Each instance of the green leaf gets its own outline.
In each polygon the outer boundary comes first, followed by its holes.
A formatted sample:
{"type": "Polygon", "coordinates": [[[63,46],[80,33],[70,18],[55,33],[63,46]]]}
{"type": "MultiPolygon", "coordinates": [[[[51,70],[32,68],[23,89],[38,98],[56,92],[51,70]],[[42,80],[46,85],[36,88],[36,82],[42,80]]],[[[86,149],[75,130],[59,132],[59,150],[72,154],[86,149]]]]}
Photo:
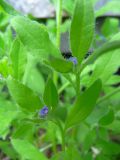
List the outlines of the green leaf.
{"type": "Polygon", "coordinates": [[[9,127],[11,123],[16,117],[18,113],[16,106],[14,106],[11,102],[3,100],[4,99],[0,99],[0,123],[1,121],[0,126],[0,136],[3,136],[4,135],[6,131],[9,127]]]}
{"type": "Polygon", "coordinates": [[[9,72],[8,63],[8,58],[7,57],[3,57],[0,61],[0,74],[4,77],[6,78],[7,77],[9,72]]]}
{"type": "Polygon", "coordinates": [[[89,81],[89,85],[91,85],[94,81],[95,83],[96,79],[100,78],[102,81],[104,85],[105,85],[110,78],[116,71],[118,68],[120,63],[119,62],[120,52],[120,48],[119,50],[111,51],[107,54],[105,54],[98,59],[97,59],[95,63],[95,67],[91,77],[90,77],[88,81],[89,81]]]}
{"type": "Polygon", "coordinates": [[[120,126],[119,128],[120,124],[120,120],[117,119],[112,122],[114,123],[112,123],[107,126],[106,126],[108,130],[110,130],[118,134],[120,133],[120,126]]]}
{"type": "Polygon", "coordinates": [[[101,106],[96,103],[97,108],[96,106],[95,108],[88,118],[86,120],[87,124],[88,124],[92,127],[94,127],[97,123],[98,125],[99,121],[103,116],[104,115],[108,113],[108,107],[106,107],[106,105],[101,106]]]}
{"type": "Polygon", "coordinates": [[[96,60],[95,64],[94,65],[95,69],[94,67],[94,72],[92,74],[91,79],[90,77],[88,81],[90,86],[96,79],[100,78],[105,85],[107,82],[113,74],[118,69],[120,62],[119,64],[120,50],[120,33],[115,34],[110,40],[108,44],[108,42],[101,47],[102,48],[97,49],[83,65],[83,70],[85,66],[86,67],[87,64],[91,64],[92,63],[96,60]]]}
{"type": "Polygon", "coordinates": [[[4,49],[5,51],[5,44],[3,36],[3,34],[0,34],[0,56],[4,55],[4,51],[5,53],[4,49]]]}
{"type": "Polygon", "coordinates": [[[31,54],[35,56],[38,56],[43,59],[49,57],[49,55],[60,56],[59,51],[53,44],[50,39],[46,27],[41,24],[40,24],[35,21],[30,20],[27,18],[18,16],[13,19],[12,18],[11,24],[12,26],[16,31],[20,39],[23,44],[27,49],[30,53],[31,54]]]}
{"type": "Polygon", "coordinates": [[[77,58],[80,64],[81,63],[85,55],[88,51],[90,47],[92,40],[94,32],[94,14],[92,4],[90,0],[77,0],[76,3],[73,17],[71,25],[70,36],[71,49],[73,54],[73,56],[77,57],[77,58]]]}
{"type": "Polygon", "coordinates": [[[20,155],[23,159],[36,160],[47,160],[47,158],[42,154],[44,153],[38,152],[40,151],[36,148],[30,143],[26,140],[14,139],[12,139],[12,144],[15,149],[20,155]]]}
{"type": "Polygon", "coordinates": [[[24,73],[27,61],[27,53],[23,45],[21,44],[23,43],[20,43],[19,39],[15,39],[15,41],[13,43],[12,48],[10,52],[10,55],[12,63],[13,71],[13,75],[15,79],[19,79],[19,81],[22,77],[24,73]]]}
{"type": "Polygon", "coordinates": [[[5,2],[5,0],[0,0],[0,5],[4,10],[5,11],[9,14],[14,15],[18,15],[18,13],[12,6],[5,2]]]}
{"type": "Polygon", "coordinates": [[[105,21],[103,25],[102,24],[101,32],[105,37],[109,39],[110,37],[111,36],[117,33],[118,31],[119,33],[119,20],[114,18],[108,18],[106,19],[105,20],[105,21]]]}
{"type": "Polygon", "coordinates": [[[114,113],[112,109],[110,110],[109,111],[109,112],[100,119],[99,124],[102,125],[108,125],[112,123],[114,119],[114,113]]]}
{"type": "Polygon", "coordinates": [[[27,140],[32,141],[34,136],[35,131],[35,127],[37,126],[33,125],[33,123],[28,123],[30,122],[26,123],[25,121],[21,121],[21,123],[20,124],[15,126],[14,129],[13,133],[12,134],[12,138],[15,139],[20,138],[18,139],[23,139],[27,140]]]}
{"type": "Polygon", "coordinates": [[[53,156],[51,160],[83,160],[81,157],[81,155],[77,148],[74,146],[72,147],[66,148],[68,149],[64,152],[62,151],[63,152],[59,152],[53,156]]]}
{"type": "Polygon", "coordinates": [[[102,160],[100,159],[105,160],[109,160],[111,158],[104,155],[98,155],[96,158],[96,160],[102,160]]]}
{"type": "Polygon", "coordinates": [[[1,140],[0,143],[0,148],[4,154],[8,156],[9,158],[13,159],[13,160],[18,158],[18,155],[11,145],[9,141],[5,141],[1,140]]]}
{"type": "Polygon", "coordinates": [[[111,85],[116,84],[120,82],[120,76],[118,75],[114,75],[110,77],[107,82],[107,85],[111,85]]]}
{"type": "Polygon", "coordinates": [[[105,141],[101,139],[97,141],[97,147],[98,147],[102,150],[100,151],[106,155],[114,155],[114,156],[119,154],[120,152],[120,145],[114,142],[106,141],[105,141]]]}
{"type": "Polygon", "coordinates": [[[45,104],[49,107],[51,107],[56,108],[58,104],[58,95],[56,87],[53,82],[52,79],[48,79],[47,83],[45,87],[44,95],[43,96],[45,104]]]}
{"type": "MultiPolygon", "coordinates": [[[[9,53],[12,46],[14,37],[13,36],[13,32],[10,25],[8,25],[4,34],[5,50],[5,53],[9,53]]],[[[11,20],[8,20],[10,19],[6,20],[8,22],[11,20]]]]}
{"type": "Polygon", "coordinates": [[[74,4],[73,6],[74,0],[66,0],[68,1],[64,0],[63,1],[63,8],[66,12],[67,11],[68,14],[71,15],[72,15],[74,8],[74,4]]]}
{"type": "Polygon", "coordinates": [[[83,94],[78,96],[74,106],[73,107],[70,112],[67,119],[66,124],[66,128],[68,128],[74,125],[77,125],[81,123],[79,122],[81,122],[88,117],[88,116],[92,111],[94,109],[95,105],[100,93],[102,85],[100,80],[97,80],[94,84],[89,87],[83,94]]]}
{"type": "MultiPolygon", "coordinates": [[[[90,131],[86,134],[83,144],[83,150],[87,150],[86,151],[90,149],[93,144],[95,143],[96,139],[96,133],[95,129],[93,129],[89,130],[90,131]]],[[[87,158],[88,160],[90,159],[88,158],[87,158]]]]}
{"type": "Polygon", "coordinates": [[[39,94],[43,94],[45,86],[44,76],[43,78],[43,76],[37,68],[32,67],[32,68],[29,72],[29,74],[27,78],[27,86],[33,90],[37,93],[39,94]]]}
{"type": "Polygon", "coordinates": [[[73,67],[73,63],[69,61],[62,59],[56,58],[52,58],[50,61],[50,65],[58,72],[63,73],[67,73],[72,71],[73,67]]]}
{"type": "Polygon", "coordinates": [[[7,83],[10,93],[15,101],[19,104],[21,108],[27,110],[29,112],[34,112],[42,107],[42,103],[40,99],[31,89],[19,82],[15,80],[9,78],[7,81],[7,83]]]}
{"type": "Polygon", "coordinates": [[[105,5],[103,5],[103,7],[98,10],[95,15],[97,16],[95,17],[99,17],[107,13],[108,12],[112,12],[112,14],[119,14],[120,10],[120,1],[116,0],[112,1],[107,1],[109,2],[105,5]]]}
{"type": "Polygon", "coordinates": [[[52,117],[56,118],[54,119],[59,119],[63,121],[64,122],[65,122],[67,115],[67,107],[57,107],[54,111],[53,113],[52,111],[52,117]]]}
{"type": "Polygon", "coordinates": [[[93,63],[98,57],[99,59],[99,56],[101,56],[107,53],[109,53],[109,51],[112,51],[120,48],[120,41],[118,40],[114,40],[116,41],[110,42],[105,43],[102,47],[98,48],[86,61],[84,64],[84,67],[89,64],[93,63]]]}

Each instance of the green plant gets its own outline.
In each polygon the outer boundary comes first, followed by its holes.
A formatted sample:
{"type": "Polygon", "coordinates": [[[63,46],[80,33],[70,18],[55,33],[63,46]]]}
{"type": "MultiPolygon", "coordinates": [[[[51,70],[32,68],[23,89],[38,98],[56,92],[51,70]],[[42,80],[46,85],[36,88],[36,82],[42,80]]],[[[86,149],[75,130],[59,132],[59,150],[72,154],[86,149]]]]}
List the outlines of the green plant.
{"type": "Polygon", "coordinates": [[[56,43],[54,44],[50,39],[47,28],[43,25],[24,16],[19,15],[16,11],[2,0],[0,3],[3,12],[7,14],[9,21],[9,23],[5,31],[1,32],[0,44],[0,86],[1,90],[0,105],[0,137],[1,135],[0,147],[5,154],[12,159],[33,160],[46,160],[49,158],[53,160],[63,159],[68,160],[106,159],[112,159],[119,158],[120,150],[120,146],[112,140],[120,132],[119,128],[120,120],[120,102],[119,98],[120,94],[120,87],[114,87],[115,84],[120,82],[120,78],[118,75],[114,74],[120,66],[119,60],[120,54],[120,32],[114,35],[106,43],[95,50],[92,55],[85,59],[85,57],[90,47],[93,43],[95,26],[94,10],[91,1],[85,0],[76,0],[75,7],[70,29],[70,42],[72,57],[66,59],[63,58],[59,48],[60,44],[61,21],[62,11],[62,0],[58,0],[57,29],[56,43]],[[48,150],[51,155],[49,156],[48,150]]]}

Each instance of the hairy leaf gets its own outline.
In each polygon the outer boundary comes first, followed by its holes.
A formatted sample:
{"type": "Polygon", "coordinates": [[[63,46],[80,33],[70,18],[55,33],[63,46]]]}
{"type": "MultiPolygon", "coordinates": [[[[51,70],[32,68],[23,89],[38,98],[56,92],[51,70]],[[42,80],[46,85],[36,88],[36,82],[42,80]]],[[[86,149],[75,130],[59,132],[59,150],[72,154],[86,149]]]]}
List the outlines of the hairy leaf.
{"type": "Polygon", "coordinates": [[[40,99],[31,89],[19,82],[15,80],[9,78],[7,81],[7,83],[10,93],[15,101],[19,104],[21,108],[28,111],[29,112],[33,112],[42,107],[42,104],[40,99]]]}
{"type": "Polygon", "coordinates": [[[11,62],[12,60],[13,74],[15,75],[13,75],[15,79],[19,79],[19,81],[22,77],[24,73],[27,61],[27,52],[22,44],[23,43],[20,43],[19,39],[16,39],[13,43],[12,48],[10,52],[11,62]]]}
{"type": "Polygon", "coordinates": [[[17,33],[21,41],[31,54],[35,56],[39,56],[41,59],[49,57],[49,55],[60,56],[59,54],[59,50],[54,46],[49,37],[47,30],[44,26],[40,24],[35,21],[30,20],[27,18],[18,16],[13,19],[12,18],[11,24],[17,33]]]}

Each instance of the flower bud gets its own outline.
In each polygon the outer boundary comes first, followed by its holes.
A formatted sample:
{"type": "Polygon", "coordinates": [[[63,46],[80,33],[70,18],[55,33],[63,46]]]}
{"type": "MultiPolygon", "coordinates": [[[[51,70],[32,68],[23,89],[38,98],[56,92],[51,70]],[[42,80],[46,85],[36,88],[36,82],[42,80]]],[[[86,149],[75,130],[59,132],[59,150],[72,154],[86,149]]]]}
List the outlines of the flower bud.
{"type": "Polygon", "coordinates": [[[46,106],[44,106],[39,112],[40,117],[44,118],[48,113],[48,107],[46,106]]]}
{"type": "Polygon", "coordinates": [[[67,60],[73,62],[74,65],[77,65],[78,63],[77,58],[75,57],[71,57],[67,60]]]}

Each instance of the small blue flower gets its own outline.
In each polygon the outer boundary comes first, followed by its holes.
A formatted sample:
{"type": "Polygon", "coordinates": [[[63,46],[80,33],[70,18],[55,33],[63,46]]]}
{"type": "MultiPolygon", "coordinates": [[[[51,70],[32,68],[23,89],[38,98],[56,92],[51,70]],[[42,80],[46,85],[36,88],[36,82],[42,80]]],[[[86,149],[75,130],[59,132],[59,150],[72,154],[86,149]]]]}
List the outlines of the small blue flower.
{"type": "Polygon", "coordinates": [[[40,117],[44,118],[48,113],[48,107],[46,106],[44,106],[39,112],[40,117]]]}
{"type": "Polygon", "coordinates": [[[77,65],[78,63],[77,58],[75,57],[71,57],[67,60],[73,62],[74,65],[77,65]]]}

